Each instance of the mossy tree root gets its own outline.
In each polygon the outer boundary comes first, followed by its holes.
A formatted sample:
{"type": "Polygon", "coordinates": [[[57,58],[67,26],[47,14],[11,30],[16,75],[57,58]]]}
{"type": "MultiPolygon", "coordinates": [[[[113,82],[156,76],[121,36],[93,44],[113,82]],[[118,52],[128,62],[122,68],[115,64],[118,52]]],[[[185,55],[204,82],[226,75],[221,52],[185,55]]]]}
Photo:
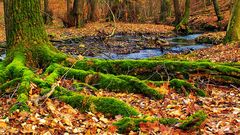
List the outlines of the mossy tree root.
{"type": "Polygon", "coordinates": [[[183,79],[189,79],[193,75],[198,75],[199,77],[204,79],[208,74],[207,78],[212,82],[222,84],[222,83],[231,84],[235,85],[240,86],[240,69],[236,67],[232,67],[227,65],[209,62],[198,62],[182,61],[160,60],[156,61],[156,60],[114,60],[99,60],[91,59],[89,60],[81,61],[77,62],[76,66],[73,68],[78,69],[87,70],[91,70],[104,73],[109,73],[117,75],[122,74],[126,74],[137,77],[144,80],[144,79],[156,81],[165,81],[169,79],[176,79],[174,78],[183,79]]]}
{"type": "Polygon", "coordinates": [[[86,96],[85,96],[78,94],[75,93],[70,96],[60,96],[59,99],[65,102],[76,108],[78,108],[82,111],[90,111],[95,113],[96,112],[100,112],[104,114],[106,116],[111,116],[113,117],[117,115],[128,116],[134,116],[139,115],[139,112],[124,102],[116,99],[114,98],[104,97],[86,96]]]}
{"type": "MultiPolygon", "coordinates": [[[[107,116],[114,116],[118,115],[129,116],[135,116],[141,113],[139,113],[139,112],[126,103],[117,99],[113,98],[106,97],[102,97],[90,96],[82,95],[77,92],[72,91],[68,90],[65,88],[58,86],[57,88],[56,86],[56,90],[53,94],[52,97],[56,97],[66,103],[67,103],[73,107],[76,108],[80,109],[80,111],[84,112],[89,111],[94,113],[96,112],[100,112],[106,115],[107,116]]],[[[35,83],[40,87],[42,87],[42,94],[45,94],[49,92],[50,90],[51,84],[48,83],[40,79],[36,78],[32,81],[35,83]]]]}
{"type": "MultiPolygon", "coordinates": [[[[126,103],[117,99],[113,98],[106,97],[102,97],[90,96],[82,95],[77,92],[72,91],[68,90],[67,89],[60,86],[58,86],[52,95],[52,97],[56,97],[66,103],[67,103],[73,107],[77,108],[84,112],[89,111],[96,113],[94,112],[100,112],[106,115],[107,116],[114,116],[118,115],[129,116],[135,116],[139,114],[139,112],[126,103]]],[[[37,85],[42,88],[42,93],[43,95],[47,93],[51,90],[51,85],[56,82],[63,73],[66,73],[66,69],[68,69],[68,73],[72,75],[72,71],[68,68],[64,69],[64,67],[60,67],[62,68],[56,68],[50,72],[50,68],[48,68],[48,72],[51,73],[45,78],[47,79],[43,80],[38,78],[34,78],[33,81],[37,85]],[[61,71],[61,69],[63,70],[65,71],[61,71]]],[[[94,90],[98,90],[97,89],[84,83],[80,83],[76,82],[77,85],[81,84],[80,85],[84,84],[84,86],[90,87],[94,90]]]]}
{"type": "Polygon", "coordinates": [[[125,92],[143,94],[146,96],[157,99],[164,98],[162,97],[164,96],[154,89],[149,87],[144,81],[142,81],[135,77],[124,75],[115,76],[115,75],[99,73],[99,72],[81,70],[77,69],[73,69],[65,67],[55,64],[55,66],[52,65],[51,67],[47,69],[47,73],[51,73],[46,79],[47,81],[52,83],[56,81],[56,79],[63,75],[64,75],[68,78],[73,78],[81,81],[93,86],[94,87],[98,89],[102,89],[110,91],[119,92],[125,92]]]}
{"type": "Polygon", "coordinates": [[[139,118],[132,118],[126,117],[122,119],[115,123],[113,124],[118,127],[118,131],[121,133],[127,133],[131,131],[139,131],[140,125],[140,123],[152,122],[156,122],[157,121],[162,124],[171,126],[172,125],[176,125],[177,123],[181,124],[179,126],[179,128],[185,130],[196,129],[206,120],[207,116],[204,112],[200,110],[188,117],[184,120],[181,120],[173,118],[153,118],[149,117],[139,118]]]}
{"type": "Polygon", "coordinates": [[[6,83],[1,84],[0,88],[0,92],[3,93],[5,93],[7,88],[9,88],[13,86],[15,87],[15,84],[21,81],[21,78],[17,78],[12,80],[6,82],[6,83]]]}
{"type": "Polygon", "coordinates": [[[176,79],[174,79],[170,81],[170,87],[174,88],[175,89],[177,93],[184,93],[185,95],[189,95],[190,92],[194,92],[195,94],[199,96],[204,96],[202,97],[206,96],[206,95],[205,91],[198,88],[192,84],[184,80],[176,79]]]}

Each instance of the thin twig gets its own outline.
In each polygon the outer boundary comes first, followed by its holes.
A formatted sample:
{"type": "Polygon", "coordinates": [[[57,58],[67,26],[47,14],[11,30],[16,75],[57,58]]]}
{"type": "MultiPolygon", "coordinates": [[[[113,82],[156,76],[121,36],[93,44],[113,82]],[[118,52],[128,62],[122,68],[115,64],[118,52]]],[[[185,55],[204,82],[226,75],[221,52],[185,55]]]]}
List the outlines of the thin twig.
{"type": "Polygon", "coordinates": [[[16,88],[10,97],[11,99],[17,91],[20,85],[20,84],[19,82],[16,88]]]}
{"type": "Polygon", "coordinates": [[[240,91],[240,88],[237,87],[231,84],[230,86],[240,91]]]}

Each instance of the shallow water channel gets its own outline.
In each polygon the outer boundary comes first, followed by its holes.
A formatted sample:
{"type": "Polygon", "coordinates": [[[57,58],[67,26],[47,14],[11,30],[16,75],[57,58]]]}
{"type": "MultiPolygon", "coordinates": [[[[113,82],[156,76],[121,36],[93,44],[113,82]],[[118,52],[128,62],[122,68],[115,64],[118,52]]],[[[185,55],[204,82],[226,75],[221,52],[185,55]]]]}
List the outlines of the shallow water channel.
{"type": "Polygon", "coordinates": [[[181,36],[170,38],[163,39],[169,42],[169,45],[161,48],[156,47],[151,48],[145,47],[136,52],[124,54],[120,54],[116,53],[108,52],[103,53],[93,57],[96,57],[94,58],[111,59],[141,59],[158,56],[161,56],[168,53],[181,53],[185,52],[187,53],[191,51],[210,47],[210,45],[208,44],[197,44],[194,40],[202,34],[192,34],[194,35],[181,36]]]}
{"type": "MultiPolygon", "coordinates": [[[[101,36],[93,36],[78,38],[56,41],[52,41],[56,48],[66,53],[76,56],[81,54],[87,57],[95,58],[110,59],[142,59],[151,57],[160,56],[169,53],[181,53],[185,52],[187,53],[194,50],[210,47],[212,45],[206,44],[199,44],[195,42],[195,38],[199,37],[202,34],[195,34],[184,36],[180,36],[169,38],[148,34],[144,35],[134,35],[118,34],[104,41],[101,36]],[[165,45],[158,42],[159,40],[164,41],[165,45]]],[[[3,51],[0,56],[0,59],[5,59],[6,55],[3,51]]]]}

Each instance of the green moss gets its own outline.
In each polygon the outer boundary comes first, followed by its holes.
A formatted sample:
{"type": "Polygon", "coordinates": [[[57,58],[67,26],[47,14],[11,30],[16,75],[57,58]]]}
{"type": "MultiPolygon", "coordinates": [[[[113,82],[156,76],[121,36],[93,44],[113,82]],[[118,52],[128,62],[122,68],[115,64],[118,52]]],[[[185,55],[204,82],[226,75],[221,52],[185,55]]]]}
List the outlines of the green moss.
{"type": "Polygon", "coordinates": [[[129,116],[138,115],[139,113],[134,109],[125,103],[119,100],[113,99],[115,98],[99,97],[89,96],[85,96],[78,94],[74,94],[71,96],[60,96],[59,99],[67,103],[76,108],[78,108],[82,111],[89,111],[96,112],[100,112],[106,115],[107,116],[114,116],[118,115],[129,116]]]}
{"type": "Polygon", "coordinates": [[[139,124],[142,122],[147,122],[147,120],[143,119],[134,119],[127,117],[124,118],[117,122],[112,125],[114,125],[118,127],[118,132],[121,133],[127,133],[131,131],[138,131],[139,129],[139,124]]]}
{"type": "Polygon", "coordinates": [[[49,83],[50,84],[51,84],[55,83],[58,78],[60,77],[59,70],[58,68],[54,70],[50,75],[46,77],[45,81],[49,83]]]}
{"type": "Polygon", "coordinates": [[[20,78],[16,78],[12,80],[5,83],[0,86],[0,90],[1,92],[5,92],[6,89],[10,87],[14,87],[16,83],[20,81],[22,79],[20,78]]]}
{"type": "Polygon", "coordinates": [[[140,93],[145,95],[151,97],[159,99],[163,98],[163,95],[162,95],[157,91],[153,89],[148,86],[147,85],[144,81],[142,81],[135,77],[124,75],[119,75],[121,76],[117,76],[117,77],[127,81],[131,87],[132,85],[133,87],[133,88],[132,92],[135,93],[140,93]]]}
{"type": "Polygon", "coordinates": [[[26,68],[24,64],[25,64],[25,58],[24,54],[23,54],[19,52],[20,53],[17,53],[13,60],[6,68],[6,75],[10,77],[11,78],[15,78],[22,77],[23,73],[26,68]]]}
{"type": "Polygon", "coordinates": [[[28,96],[27,95],[22,93],[23,94],[19,94],[17,98],[17,103],[11,107],[9,111],[11,112],[9,113],[12,113],[17,110],[19,109],[21,111],[30,111],[30,109],[27,104],[26,102],[28,101],[28,96]]]}
{"type": "Polygon", "coordinates": [[[140,123],[153,122],[157,121],[162,124],[167,125],[173,125],[179,122],[179,120],[172,118],[150,118],[150,120],[147,116],[147,118],[132,118],[126,117],[122,119],[117,122],[116,122],[112,124],[118,127],[119,134],[120,133],[127,133],[131,131],[138,131],[140,127],[139,126],[140,123]]]}
{"type": "Polygon", "coordinates": [[[83,88],[84,87],[88,88],[94,91],[97,91],[98,89],[86,83],[85,83],[74,81],[73,84],[73,86],[76,90],[81,91],[83,88]]]}
{"type": "Polygon", "coordinates": [[[12,113],[16,111],[16,110],[25,111],[29,112],[30,110],[30,109],[26,103],[18,103],[14,105],[9,109],[10,114],[11,113],[12,113]]]}
{"type": "Polygon", "coordinates": [[[157,120],[162,124],[167,125],[173,125],[179,122],[179,120],[174,118],[161,118],[157,120]]]}
{"type": "MultiPolygon", "coordinates": [[[[186,61],[174,61],[165,59],[161,60],[107,60],[109,61],[103,60],[98,60],[92,59],[94,60],[85,60],[77,62],[76,66],[74,68],[78,69],[87,70],[91,70],[103,73],[108,73],[116,75],[127,74],[129,75],[138,77],[140,79],[146,79],[154,81],[163,81],[169,79],[174,79],[179,77],[183,75],[184,79],[188,79],[191,74],[200,73],[204,74],[208,74],[212,76],[221,75],[230,76],[235,78],[239,78],[240,74],[240,70],[239,68],[221,64],[203,61],[194,62],[186,61]]],[[[214,77],[213,80],[211,81],[214,81],[214,77]]]]}
{"type": "Polygon", "coordinates": [[[174,79],[170,81],[170,87],[174,88],[175,89],[177,93],[185,93],[183,94],[187,95],[192,91],[196,93],[197,95],[202,96],[206,96],[205,92],[202,90],[195,87],[195,86],[188,82],[184,80],[176,79],[174,79]]]}
{"type": "Polygon", "coordinates": [[[18,93],[23,93],[28,94],[28,93],[30,89],[30,85],[31,81],[35,76],[35,75],[31,70],[25,69],[23,72],[22,82],[21,83],[19,88],[18,93]]]}
{"type": "Polygon", "coordinates": [[[36,77],[32,79],[33,82],[41,88],[49,88],[52,86],[50,84],[45,81],[44,81],[41,79],[36,77]]]}
{"type": "Polygon", "coordinates": [[[198,128],[207,117],[207,114],[202,111],[199,111],[194,114],[190,116],[185,120],[182,121],[181,123],[182,123],[179,128],[184,129],[182,130],[187,130],[194,129],[198,128]]]}
{"type": "Polygon", "coordinates": [[[91,71],[87,71],[74,69],[67,68],[61,67],[63,68],[59,68],[59,74],[62,75],[66,73],[67,71],[66,77],[70,78],[74,78],[80,80],[80,81],[88,83],[89,85],[93,85],[95,88],[100,89],[105,89],[110,91],[119,92],[125,92],[134,93],[143,94],[150,97],[158,99],[164,97],[160,93],[153,89],[147,86],[144,81],[139,80],[138,78],[125,75],[117,76],[110,74],[105,74],[91,71]]]}
{"type": "Polygon", "coordinates": [[[143,122],[144,123],[149,122],[153,122],[157,121],[162,124],[172,126],[170,125],[174,125],[178,123],[181,123],[179,128],[184,129],[182,130],[187,130],[194,129],[198,128],[207,117],[207,116],[203,111],[199,111],[194,114],[190,116],[185,120],[180,120],[173,118],[154,118],[148,117],[138,118],[134,118],[126,117],[112,124],[118,127],[118,131],[121,133],[127,133],[131,131],[138,131],[140,127],[139,127],[140,125],[139,124],[143,122]]]}

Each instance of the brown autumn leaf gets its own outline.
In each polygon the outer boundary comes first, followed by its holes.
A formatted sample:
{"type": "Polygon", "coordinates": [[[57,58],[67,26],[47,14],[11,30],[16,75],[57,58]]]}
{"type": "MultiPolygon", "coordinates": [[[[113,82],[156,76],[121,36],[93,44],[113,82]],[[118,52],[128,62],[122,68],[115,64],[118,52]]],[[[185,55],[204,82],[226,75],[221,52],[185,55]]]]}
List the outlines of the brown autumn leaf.
{"type": "Polygon", "coordinates": [[[109,126],[107,131],[111,133],[115,133],[117,130],[117,126],[112,125],[110,126],[109,126]]]}
{"type": "Polygon", "coordinates": [[[7,123],[3,120],[0,120],[0,128],[6,128],[7,127],[7,123]]]}

